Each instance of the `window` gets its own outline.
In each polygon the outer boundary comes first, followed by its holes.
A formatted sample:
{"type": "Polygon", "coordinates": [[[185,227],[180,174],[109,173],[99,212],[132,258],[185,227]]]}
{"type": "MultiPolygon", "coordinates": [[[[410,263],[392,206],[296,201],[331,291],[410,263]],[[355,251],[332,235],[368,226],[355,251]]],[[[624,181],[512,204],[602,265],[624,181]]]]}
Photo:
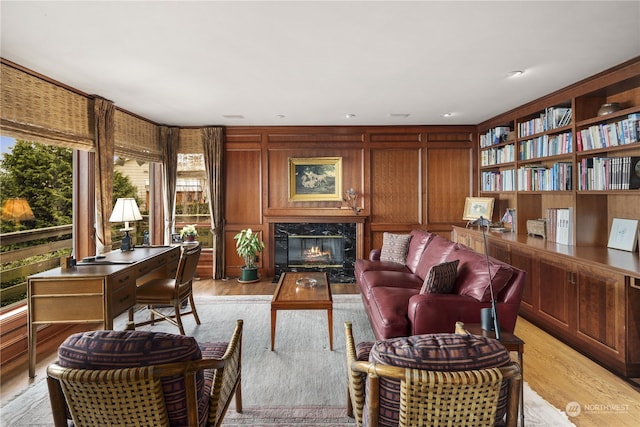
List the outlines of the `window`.
{"type": "Polygon", "coordinates": [[[195,224],[198,234],[198,239],[203,247],[212,247],[213,243],[210,228],[209,200],[205,173],[204,158],[202,154],[198,153],[178,153],[178,159],[176,189],[176,231],[180,231],[184,225],[188,225],[195,224]]]}
{"type": "Polygon", "coordinates": [[[12,306],[26,297],[26,280],[27,276],[59,266],[59,258],[70,254],[72,246],[72,192],[73,184],[72,149],[1,136],[0,178],[2,215],[0,222],[2,241],[0,249],[2,253],[2,284],[1,303],[2,307],[12,306]]]}

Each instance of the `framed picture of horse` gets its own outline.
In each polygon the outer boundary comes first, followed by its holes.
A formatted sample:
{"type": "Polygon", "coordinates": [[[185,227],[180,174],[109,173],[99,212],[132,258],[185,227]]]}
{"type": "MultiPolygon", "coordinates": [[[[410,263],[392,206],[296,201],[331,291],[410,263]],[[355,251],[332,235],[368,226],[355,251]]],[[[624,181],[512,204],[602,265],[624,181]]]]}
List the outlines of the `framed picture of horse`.
{"type": "Polygon", "coordinates": [[[317,157],[315,158],[289,158],[289,201],[341,201],[342,175],[342,157],[317,157]]]}

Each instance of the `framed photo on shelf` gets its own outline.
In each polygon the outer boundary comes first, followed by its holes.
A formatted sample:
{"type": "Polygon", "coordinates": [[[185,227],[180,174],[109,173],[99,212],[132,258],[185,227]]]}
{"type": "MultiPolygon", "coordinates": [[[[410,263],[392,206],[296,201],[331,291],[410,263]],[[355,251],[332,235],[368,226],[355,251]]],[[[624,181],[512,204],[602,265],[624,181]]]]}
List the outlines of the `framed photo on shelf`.
{"type": "Polygon", "coordinates": [[[635,249],[638,238],[638,220],[614,218],[612,224],[608,243],[608,247],[627,251],[634,251],[635,249]]]}
{"type": "Polygon", "coordinates": [[[488,221],[491,221],[493,213],[494,202],[494,198],[471,197],[467,197],[465,201],[465,206],[462,220],[473,221],[479,219],[481,216],[488,221]]]}
{"type": "Polygon", "coordinates": [[[341,193],[342,183],[342,157],[317,157],[315,158],[289,158],[289,201],[342,201],[341,193]]]}
{"type": "Polygon", "coordinates": [[[175,244],[178,243],[182,243],[183,241],[183,239],[179,233],[172,233],[171,236],[171,242],[175,244]]]}

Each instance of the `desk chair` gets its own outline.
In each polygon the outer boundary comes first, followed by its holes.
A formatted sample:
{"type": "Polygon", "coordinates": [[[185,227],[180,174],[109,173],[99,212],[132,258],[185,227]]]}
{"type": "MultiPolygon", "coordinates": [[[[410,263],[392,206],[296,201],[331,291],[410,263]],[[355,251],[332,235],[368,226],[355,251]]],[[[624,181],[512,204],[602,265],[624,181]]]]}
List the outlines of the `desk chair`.
{"type": "Polygon", "coordinates": [[[129,309],[129,321],[134,327],[153,324],[157,321],[165,320],[178,327],[181,334],[185,335],[181,317],[192,313],[197,324],[201,324],[195,305],[192,289],[192,283],[201,253],[201,247],[199,243],[194,245],[188,245],[184,247],[178,266],[175,278],[159,278],[150,280],[137,288],[136,293],[136,304],[146,305],[150,313],[149,320],[134,324],[134,308],[129,309]],[[172,306],[174,310],[173,314],[166,314],[159,310],[159,306],[168,306],[172,306]],[[190,306],[190,311],[181,312],[181,307],[188,299],[190,306]]]}

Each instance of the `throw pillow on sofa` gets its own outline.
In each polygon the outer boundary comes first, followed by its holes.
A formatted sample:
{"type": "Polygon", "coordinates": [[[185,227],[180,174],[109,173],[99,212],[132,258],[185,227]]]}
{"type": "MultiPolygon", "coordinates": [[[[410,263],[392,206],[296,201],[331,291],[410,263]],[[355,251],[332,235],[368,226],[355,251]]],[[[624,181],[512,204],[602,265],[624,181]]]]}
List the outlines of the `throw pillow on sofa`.
{"type": "Polygon", "coordinates": [[[383,244],[381,250],[380,261],[388,261],[403,264],[405,263],[411,236],[410,234],[396,234],[385,232],[383,234],[383,244]]]}
{"type": "Polygon", "coordinates": [[[441,263],[432,267],[429,271],[421,289],[420,293],[423,294],[431,293],[444,294],[452,293],[457,276],[457,268],[460,260],[454,260],[441,263]]]}

